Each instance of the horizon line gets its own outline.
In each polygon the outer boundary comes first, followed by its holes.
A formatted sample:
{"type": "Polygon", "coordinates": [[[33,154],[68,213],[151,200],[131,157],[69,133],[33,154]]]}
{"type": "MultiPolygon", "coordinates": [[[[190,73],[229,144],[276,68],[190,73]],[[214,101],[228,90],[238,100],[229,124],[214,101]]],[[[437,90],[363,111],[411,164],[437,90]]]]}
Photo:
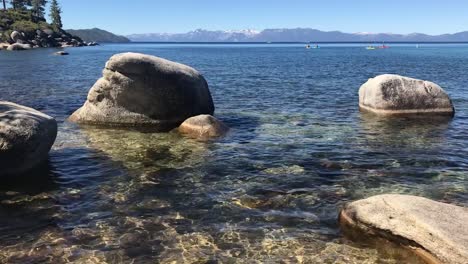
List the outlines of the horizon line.
{"type": "MultiPolygon", "coordinates": [[[[225,32],[230,32],[255,31],[259,33],[266,30],[277,30],[300,29],[306,29],[315,30],[323,32],[337,32],[347,34],[351,34],[374,35],[382,34],[397,35],[404,35],[421,34],[431,36],[439,36],[447,34],[455,34],[464,32],[468,32],[468,29],[460,31],[433,34],[414,31],[410,33],[404,33],[382,32],[367,32],[365,31],[347,32],[339,30],[323,30],[315,28],[309,27],[275,27],[277,28],[272,28],[256,29],[252,28],[236,29],[214,29],[198,28],[183,32],[150,32],[140,33],[120,34],[118,35],[125,36],[137,35],[150,34],[184,34],[201,30],[206,31],[214,32],[218,31],[225,32]]],[[[98,28],[97,26],[93,28],[98,28]]]]}

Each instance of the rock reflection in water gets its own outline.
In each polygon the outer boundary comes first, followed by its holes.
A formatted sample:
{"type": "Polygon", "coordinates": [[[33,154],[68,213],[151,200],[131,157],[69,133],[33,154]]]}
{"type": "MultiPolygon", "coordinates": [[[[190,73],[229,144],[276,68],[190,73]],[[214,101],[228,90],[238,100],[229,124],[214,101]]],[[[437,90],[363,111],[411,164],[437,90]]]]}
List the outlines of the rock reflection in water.
{"type": "Polygon", "coordinates": [[[180,169],[195,166],[204,161],[204,157],[207,153],[207,145],[201,142],[183,137],[177,133],[173,132],[169,133],[146,133],[134,130],[116,129],[104,129],[89,127],[81,127],[81,130],[89,143],[88,146],[97,150],[102,151],[113,160],[120,162],[127,168],[146,172],[151,172],[161,168],[175,168],[180,169]]]}
{"type": "Polygon", "coordinates": [[[361,133],[366,140],[365,145],[371,148],[374,148],[379,151],[383,151],[389,148],[422,149],[428,149],[435,150],[446,141],[445,133],[449,127],[453,117],[441,116],[432,116],[396,117],[383,117],[370,113],[361,113],[360,119],[361,133]]]}

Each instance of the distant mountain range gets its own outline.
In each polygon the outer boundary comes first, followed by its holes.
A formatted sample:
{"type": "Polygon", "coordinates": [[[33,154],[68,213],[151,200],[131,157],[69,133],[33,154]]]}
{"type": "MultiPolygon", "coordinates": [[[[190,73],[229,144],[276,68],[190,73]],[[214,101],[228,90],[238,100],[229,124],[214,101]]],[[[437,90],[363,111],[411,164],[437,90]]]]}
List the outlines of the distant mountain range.
{"type": "Polygon", "coordinates": [[[86,42],[99,42],[97,43],[112,42],[116,43],[123,42],[129,42],[131,41],[127,38],[123,36],[116,35],[110,32],[97,28],[93,28],[91,29],[80,29],[76,30],[70,29],[66,31],[73,35],[74,35],[79,37],[86,42]]]}
{"type": "Polygon", "coordinates": [[[307,28],[296,28],[292,29],[267,29],[260,31],[250,30],[228,31],[214,31],[199,29],[185,33],[159,33],[137,34],[128,35],[127,38],[134,42],[468,42],[468,31],[453,34],[429,35],[420,33],[404,34],[380,33],[346,33],[338,31],[323,31],[307,28]]]}

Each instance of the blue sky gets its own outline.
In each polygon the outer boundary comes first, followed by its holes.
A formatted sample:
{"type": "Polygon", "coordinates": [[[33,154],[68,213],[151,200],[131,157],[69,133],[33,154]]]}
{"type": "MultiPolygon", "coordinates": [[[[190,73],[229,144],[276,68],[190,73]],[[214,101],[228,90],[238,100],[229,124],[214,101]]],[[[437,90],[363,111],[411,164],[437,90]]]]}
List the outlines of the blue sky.
{"type": "Polygon", "coordinates": [[[308,27],[323,30],[338,30],[346,32],[374,32],[408,33],[417,32],[432,34],[453,33],[468,30],[468,0],[318,0],[213,0],[62,0],[58,0],[62,7],[64,28],[88,28],[97,27],[120,34],[163,32],[185,32],[199,28],[212,30],[237,29],[250,29],[308,27]]]}

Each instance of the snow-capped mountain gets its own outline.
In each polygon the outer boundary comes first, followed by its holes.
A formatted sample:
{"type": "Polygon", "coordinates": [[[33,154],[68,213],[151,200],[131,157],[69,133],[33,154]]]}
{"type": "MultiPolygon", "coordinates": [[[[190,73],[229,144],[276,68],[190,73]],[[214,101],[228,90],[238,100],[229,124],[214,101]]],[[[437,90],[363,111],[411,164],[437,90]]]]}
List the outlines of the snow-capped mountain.
{"type": "Polygon", "coordinates": [[[418,33],[406,34],[380,33],[359,32],[357,33],[346,33],[338,31],[324,31],[308,28],[296,28],[292,29],[282,28],[277,29],[266,29],[261,31],[257,31],[252,29],[238,30],[228,30],[224,31],[220,30],[215,31],[199,29],[185,33],[158,33],[136,34],[129,35],[126,37],[135,42],[446,42],[468,42],[468,31],[451,34],[435,35],[430,35],[418,33]]]}
{"type": "Polygon", "coordinates": [[[202,29],[199,29],[185,33],[159,33],[137,34],[133,34],[128,36],[132,41],[137,42],[159,41],[178,42],[239,42],[250,41],[260,32],[250,29],[243,30],[211,31],[202,29]]]}

